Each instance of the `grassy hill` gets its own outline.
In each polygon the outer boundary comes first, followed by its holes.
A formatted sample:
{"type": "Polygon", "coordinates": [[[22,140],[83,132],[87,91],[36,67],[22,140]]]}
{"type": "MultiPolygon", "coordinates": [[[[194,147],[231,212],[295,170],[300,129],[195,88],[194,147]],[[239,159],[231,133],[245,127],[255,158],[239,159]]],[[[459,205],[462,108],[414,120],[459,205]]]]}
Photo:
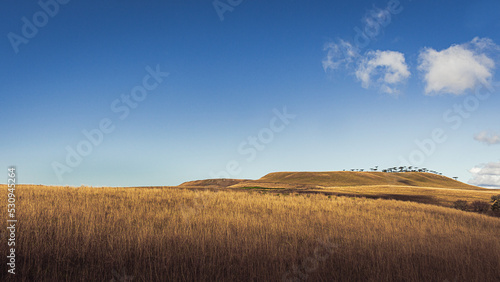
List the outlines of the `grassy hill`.
{"type": "Polygon", "coordinates": [[[430,173],[414,172],[395,173],[371,172],[332,171],[334,172],[278,172],[270,173],[257,180],[229,179],[211,179],[191,181],[178,185],[182,187],[233,188],[239,188],[249,186],[268,188],[299,188],[312,187],[317,188],[336,187],[359,186],[373,186],[380,185],[441,188],[470,190],[487,191],[488,189],[466,184],[447,177],[430,173]]]}
{"type": "Polygon", "coordinates": [[[179,185],[179,187],[196,187],[215,188],[225,188],[242,182],[247,180],[237,179],[207,179],[205,180],[198,180],[185,182],[179,185]]]}
{"type": "Polygon", "coordinates": [[[183,183],[178,187],[187,188],[205,188],[268,191],[278,193],[318,193],[328,195],[390,199],[409,201],[451,207],[456,200],[474,201],[484,201],[488,202],[493,195],[499,194],[500,191],[469,185],[447,177],[430,173],[416,172],[393,173],[373,172],[333,171],[335,172],[276,172],[268,174],[257,180],[227,179],[211,179],[194,181],[183,183]]]}
{"type": "Polygon", "coordinates": [[[299,184],[314,185],[326,187],[343,186],[389,185],[397,185],[425,187],[446,188],[474,190],[488,190],[486,189],[470,185],[451,179],[447,177],[430,173],[414,172],[395,173],[373,172],[360,172],[338,171],[332,172],[277,172],[268,174],[258,180],[264,182],[274,182],[290,184],[299,184]]]}

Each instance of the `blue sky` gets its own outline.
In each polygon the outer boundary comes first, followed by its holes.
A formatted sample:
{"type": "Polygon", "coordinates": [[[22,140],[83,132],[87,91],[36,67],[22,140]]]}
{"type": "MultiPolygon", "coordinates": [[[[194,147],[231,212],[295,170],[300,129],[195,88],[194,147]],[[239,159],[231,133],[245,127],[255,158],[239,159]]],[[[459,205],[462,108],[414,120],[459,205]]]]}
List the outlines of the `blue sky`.
{"type": "Polygon", "coordinates": [[[496,1],[300,1],[104,1],[8,1],[3,3],[0,49],[3,58],[0,76],[1,122],[0,167],[17,166],[20,182],[53,185],[135,186],[156,185],[176,185],[185,181],[215,177],[258,178],[272,171],[322,171],[406,165],[430,168],[472,184],[500,188],[500,161],[499,86],[500,3],[496,1]]]}

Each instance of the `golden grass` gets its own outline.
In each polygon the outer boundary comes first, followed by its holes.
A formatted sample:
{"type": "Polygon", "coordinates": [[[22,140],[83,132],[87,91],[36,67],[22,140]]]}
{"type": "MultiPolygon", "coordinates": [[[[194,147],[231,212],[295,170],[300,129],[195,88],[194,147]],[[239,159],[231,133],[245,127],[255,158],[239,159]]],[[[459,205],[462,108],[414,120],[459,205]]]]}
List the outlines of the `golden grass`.
{"type": "Polygon", "coordinates": [[[355,186],[329,187],[321,189],[310,189],[313,191],[324,193],[335,193],[340,195],[355,196],[390,198],[445,206],[452,207],[454,202],[458,200],[465,200],[470,202],[479,200],[481,201],[490,202],[492,196],[500,194],[500,191],[488,189],[480,190],[471,190],[446,188],[424,187],[401,186],[391,185],[369,185],[365,186],[355,186]]]}
{"type": "MultiPolygon", "coordinates": [[[[282,281],[284,277],[294,281],[414,281],[500,281],[500,219],[431,205],[390,200],[338,197],[329,197],[322,195],[278,195],[267,193],[227,191],[199,191],[175,188],[76,188],[29,186],[19,186],[17,190],[17,214],[19,219],[17,281],[120,281],[124,274],[134,277],[134,281],[282,281]]],[[[0,200],[6,202],[6,189],[3,185],[0,200]]],[[[6,276],[5,264],[0,279],[10,281],[6,276]]],[[[1,253],[6,254],[6,244],[1,243],[1,253]]],[[[5,220],[0,226],[5,231],[5,220]]]]}

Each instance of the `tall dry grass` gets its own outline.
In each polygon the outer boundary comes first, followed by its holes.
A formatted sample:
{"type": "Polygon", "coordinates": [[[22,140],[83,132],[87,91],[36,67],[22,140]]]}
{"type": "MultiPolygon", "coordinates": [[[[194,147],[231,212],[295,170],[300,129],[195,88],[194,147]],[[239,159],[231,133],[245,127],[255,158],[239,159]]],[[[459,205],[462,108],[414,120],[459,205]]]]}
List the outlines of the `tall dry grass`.
{"type": "Polygon", "coordinates": [[[500,194],[500,190],[491,189],[475,190],[428,187],[399,186],[393,185],[367,185],[365,186],[355,186],[333,187],[329,187],[321,189],[309,189],[312,191],[323,193],[333,193],[353,196],[374,197],[382,197],[401,198],[399,199],[423,203],[439,205],[449,207],[453,207],[453,203],[458,200],[475,201],[481,201],[490,202],[492,196],[500,194]]]}
{"type": "MultiPolygon", "coordinates": [[[[17,214],[19,220],[16,281],[135,281],[281,281],[285,278],[294,281],[500,281],[500,219],[441,207],[401,201],[307,195],[280,195],[245,192],[184,190],[176,188],[152,189],[142,188],[75,188],[22,186],[17,189],[17,214]]],[[[1,281],[10,281],[14,278],[6,275],[6,265],[2,264],[1,281]]],[[[6,189],[2,189],[0,201],[6,203],[6,189]]],[[[6,243],[0,243],[2,254],[6,254],[6,243]]],[[[5,221],[0,227],[5,231],[5,221]]]]}

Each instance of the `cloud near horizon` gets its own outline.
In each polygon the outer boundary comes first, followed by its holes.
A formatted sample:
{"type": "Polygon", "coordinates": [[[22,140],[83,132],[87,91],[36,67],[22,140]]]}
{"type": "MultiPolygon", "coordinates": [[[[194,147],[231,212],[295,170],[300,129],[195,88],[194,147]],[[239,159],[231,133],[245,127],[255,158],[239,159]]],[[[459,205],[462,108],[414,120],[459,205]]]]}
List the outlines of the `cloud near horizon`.
{"type": "Polygon", "coordinates": [[[489,145],[500,144],[500,134],[493,133],[485,131],[482,131],[474,136],[474,140],[484,143],[489,145]]]}
{"type": "Polygon", "coordinates": [[[447,93],[458,95],[462,95],[468,90],[472,90],[476,87],[481,84],[489,86],[489,80],[493,77],[493,72],[496,66],[494,60],[487,54],[493,51],[498,51],[500,49],[491,39],[475,37],[471,42],[458,45],[453,45],[446,49],[438,51],[432,48],[426,48],[420,52],[418,69],[424,74],[425,90],[425,94],[429,95],[447,93]]]}
{"type": "Polygon", "coordinates": [[[407,65],[405,61],[404,54],[394,51],[382,51],[379,50],[375,51],[369,51],[361,61],[355,73],[357,79],[361,81],[363,88],[369,88],[376,85],[382,92],[390,94],[395,94],[399,93],[396,85],[403,83],[410,75],[407,65]]]}
{"type": "Polygon", "coordinates": [[[468,171],[472,174],[472,178],[467,182],[470,184],[490,188],[495,188],[500,189],[500,162],[495,163],[494,162],[485,164],[474,167],[468,171]]]}

